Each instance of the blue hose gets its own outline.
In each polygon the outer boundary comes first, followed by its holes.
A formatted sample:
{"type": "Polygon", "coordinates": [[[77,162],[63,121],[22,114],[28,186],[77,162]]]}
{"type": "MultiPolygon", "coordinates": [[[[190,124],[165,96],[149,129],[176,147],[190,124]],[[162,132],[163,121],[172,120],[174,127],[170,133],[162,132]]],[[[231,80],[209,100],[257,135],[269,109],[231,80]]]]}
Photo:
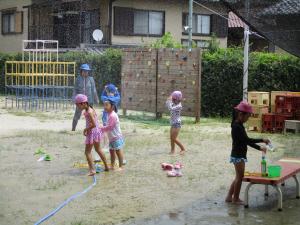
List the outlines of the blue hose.
{"type": "Polygon", "coordinates": [[[61,204],[55,209],[47,215],[39,220],[39,221],[34,224],[34,225],[38,225],[42,223],[47,220],[54,215],[64,207],[70,202],[75,199],[81,196],[89,191],[95,186],[97,181],[95,176],[93,176],[93,184],[92,184],[87,188],[81,192],[79,192],[75,194],[70,197],[65,201],[61,204]]]}

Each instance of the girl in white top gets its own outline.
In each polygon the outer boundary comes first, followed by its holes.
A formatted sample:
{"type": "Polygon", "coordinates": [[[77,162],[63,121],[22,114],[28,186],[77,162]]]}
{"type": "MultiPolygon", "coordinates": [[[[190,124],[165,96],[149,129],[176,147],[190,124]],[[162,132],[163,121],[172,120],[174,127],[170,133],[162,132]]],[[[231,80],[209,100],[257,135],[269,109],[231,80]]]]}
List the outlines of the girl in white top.
{"type": "Polygon", "coordinates": [[[103,132],[107,132],[108,137],[109,141],[109,146],[111,158],[111,162],[112,170],[113,168],[114,170],[116,154],[117,155],[119,163],[119,170],[123,170],[123,153],[122,148],[124,145],[124,140],[121,131],[120,126],[120,122],[117,113],[114,111],[118,110],[112,101],[105,101],[104,104],[104,108],[105,110],[108,114],[108,120],[106,126],[102,127],[101,130],[103,132]]]}

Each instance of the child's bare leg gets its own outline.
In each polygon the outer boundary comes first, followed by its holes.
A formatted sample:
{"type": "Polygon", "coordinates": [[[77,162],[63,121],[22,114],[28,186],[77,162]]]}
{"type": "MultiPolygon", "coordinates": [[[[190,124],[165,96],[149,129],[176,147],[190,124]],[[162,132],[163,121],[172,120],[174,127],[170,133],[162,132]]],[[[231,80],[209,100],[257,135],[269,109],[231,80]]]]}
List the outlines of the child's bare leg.
{"type": "Polygon", "coordinates": [[[175,152],[175,148],[174,133],[174,128],[171,127],[170,132],[170,137],[171,149],[170,154],[174,154],[175,152]]]}
{"type": "Polygon", "coordinates": [[[117,155],[119,163],[119,168],[122,169],[123,167],[123,152],[120,148],[120,150],[117,150],[115,151],[117,155]]]}
{"type": "Polygon", "coordinates": [[[236,176],[234,186],[233,198],[232,202],[237,204],[241,204],[244,202],[239,198],[241,186],[242,184],[242,180],[244,176],[245,164],[244,162],[241,162],[239,163],[234,164],[236,172],[236,176]]]}
{"type": "Polygon", "coordinates": [[[181,153],[184,153],[185,151],[185,149],[182,143],[177,139],[175,139],[175,143],[180,147],[181,151],[181,153]]]}
{"type": "Polygon", "coordinates": [[[227,202],[232,202],[232,198],[234,191],[235,180],[231,183],[230,188],[228,192],[227,196],[225,200],[227,202]]]}
{"type": "Polygon", "coordinates": [[[181,142],[177,139],[177,138],[179,134],[180,128],[172,128],[173,131],[172,136],[174,143],[178,145],[180,147],[181,151],[181,153],[184,153],[185,149],[181,142]]]}
{"type": "Polygon", "coordinates": [[[106,157],[104,153],[100,147],[100,143],[94,143],[95,151],[97,152],[101,159],[104,164],[105,170],[106,171],[110,170],[109,169],[107,163],[106,157]]]}
{"type": "Polygon", "coordinates": [[[115,165],[116,151],[111,149],[110,150],[111,164],[111,169],[114,169],[115,165]]]}
{"type": "Polygon", "coordinates": [[[85,153],[87,160],[89,168],[89,174],[87,175],[92,176],[95,174],[96,174],[95,168],[94,167],[92,155],[91,153],[93,145],[91,144],[86,144],[85,151],[85,153]]]}

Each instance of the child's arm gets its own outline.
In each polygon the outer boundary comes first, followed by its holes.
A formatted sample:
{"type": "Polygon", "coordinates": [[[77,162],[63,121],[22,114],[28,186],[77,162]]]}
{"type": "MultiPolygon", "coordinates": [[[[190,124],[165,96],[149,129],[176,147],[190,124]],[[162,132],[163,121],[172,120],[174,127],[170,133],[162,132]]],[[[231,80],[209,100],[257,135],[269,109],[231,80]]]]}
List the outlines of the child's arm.
{"type": "Polygon", "coordinates": [[[94,79],[92,76],[92,82],[93,88],[91,89],[95,92],[92,94],[94,95],[94,99],[97,104],[99,104],[99,99],[96,88],[94,79]]]}
{"type": "Polygon", "coordinates": [[[107,122],[107,125],[102,127],[101,129],[103,132],[107,132],[113,130],[113,129],[115,126],[117,122],[117,118],[114,116],[110,115],[107,122]]]}
{"type": "Polygon", "coordinates": [[[235,126],[234,128],[233,126],[232,132],[233,138],[240,141],[240,142],[245,143],[251,147],[258,150],[261,150],[261,147],[255,143],[259,143],[263,142],[263,139],[257,139],[249,138],[247,135],[246,131],[241,127],[235,126]]]}
{"type": "Polygon", "coordinates": [[[175,111],[183,109],[182,108],[182,107],[181,103],[180,103],[176,105],[172,105],[172,100],[170,100],[168,99],[166,103],[166,105],[169,111],[175,111]]]}

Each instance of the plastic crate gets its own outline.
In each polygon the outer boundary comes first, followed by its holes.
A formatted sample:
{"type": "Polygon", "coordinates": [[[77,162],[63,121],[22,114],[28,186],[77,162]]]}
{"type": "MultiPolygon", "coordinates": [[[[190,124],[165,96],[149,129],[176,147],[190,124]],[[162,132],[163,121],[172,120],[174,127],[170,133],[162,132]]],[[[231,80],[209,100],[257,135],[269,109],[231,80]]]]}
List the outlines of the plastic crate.
{"type": "Polygon", "coordinates": [[[259,106],[255,105],[251,107],[253,108],[253,117],[262,117],[263,114],[265,114],[269,113],[269,107],[267,106],[259,106]]]}
{"type": "Polygon", "coordinates": [[[284,114],[292,116],[297,112],[300,111],[300,96],[294,96],[288,95],[284,96],[280,95],[276,97],[276,101],[275,112],[279,114],[284,114]]]}
{"type": "Polygon", "coordinates": [[[300,92],[289,92],[290,95],[296,96],[300,96],[300,92]]]}
{"type": "Polygon", "coordinates": [[[278,114],[276,115],[275,116],[275,125],[274,127],[276,131],[283,131],[284,127],[285,120],[289,120],[294,118],[288,115],[278,114]]]}
{"type": "Polygon", "coordinates": [[[261,132],[262,130],[262,119],[260,118],[256,118],[250,117],[247,122],[248,130],[252,131],[256,131],[261,132]]]}
{"type": "Polygon", "coordinates": [[[276,102],[275,104],[276,98],[276,96],[281,95],[285,95],[283,96],[288,95],[292,92],[286,91],[272,91],[271,94],[271,98],[270,102],[271,108],[271,112],[273,113],[275,112],[275,108],[276,102]]]}
{"type": "Polygon", "coordinates": [[[252,91],[254,92],[248,92],[248,102],[253,106],[269,106],[270,102],[270,99],[269,92],[256,92],[252,91]]]}
{"type": "Polygon", "coordinates": [[[262,131],[267,132],[271,132],[275,131],[275,114],[271,113],[266,113],[268,114],[263,114],[262,117],[262,131]]]}

